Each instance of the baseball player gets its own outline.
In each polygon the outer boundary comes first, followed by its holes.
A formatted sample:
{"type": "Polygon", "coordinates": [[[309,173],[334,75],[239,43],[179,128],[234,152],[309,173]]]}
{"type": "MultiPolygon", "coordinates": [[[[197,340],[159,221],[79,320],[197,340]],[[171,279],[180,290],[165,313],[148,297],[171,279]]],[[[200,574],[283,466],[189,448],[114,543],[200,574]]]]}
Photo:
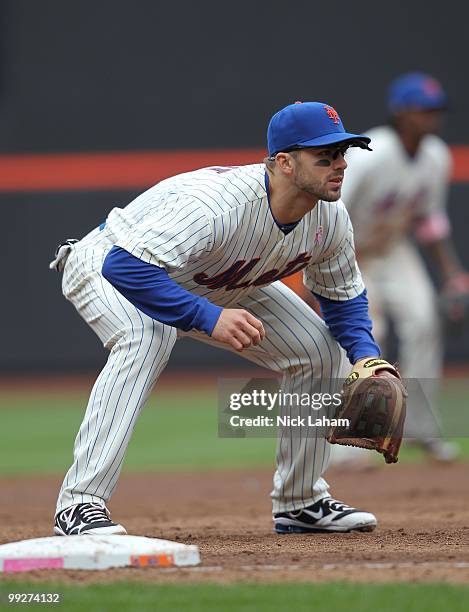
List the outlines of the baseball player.
{"type": "MultiPolygon", "coordinates": [[[[400,351],[398,359],[404,378],[437,379],[441,376],[443,346],[435,291],[415,243],[427,247],[442,274],[444,294],[455,296],[469,289],[468,277],[459,264],[450,241],[450,225],[445,208],[451,161],[448,146],[436,135],[447,103],[447,97],[440,84],[432,77],[419,73],[410,73],[400,77],[391,84],[388,98],[389,124],[372,129],[367,133],[373,142],[373,155],[357,155],[353,151],[348,158],[349,166],[342,196],[354,226],[358,260],[367,286],[374,332],[380,344],[385,340],[387,320],[392,319],[399,342],[400,351]]],[[[438,438],[438,431],[425,406],[408,415],[408,435],[416,438],[432,457],[444,461],[452,460],[456,453],[455,445],[438,438]],[[421,434],[424,420],[426,432],[421,434]]],[[[423,387],[431,406],[435,399],[427,383],[423,387]]]]}
{"type": "MultiPolygon", "coordinates": [[[[63,244],[51,266],[63,271],[63,292],[111,353],[94,386],[74,447],[74,461],[66,476],[59,495],[54,530],[58,535],[127,533],[123,526],[112,522],[106,504],[116,486],[125,452],[140,411],[164,368],[178,337],[189,336],[211,345],[238,352],[252,362],[283,374],[283,391],[294,393],[321,391],[326,381],[350,372],[350,364],[361,364],[364,358],[380,356],[380,351],[372,336],[365,289],[355,260],[352,229],[347,211],[339,199],[346,166],[344,154],[351,145],[367,149],[370,138],[346,132],[337,112],[328,104],[311,102],[290,104],[272,117],[268,129],[268,157],[260,164],[237,167],[209,167],[170,178],[149,189],[124,208],[114,208],[103,223],[78,242],[63,244]],[[280,280],[298,270],[304,270],[304,282],[321,303],[325,321],[280,280]]],[[[278,442],[272,495],[275,529],[282,533],[295,532],[373,530],[378,522],[371,513],[358,510],[332,498],[322,475],[328,464],[329,446],[321,435],[294,436],[282,430],[278,442]]]]}

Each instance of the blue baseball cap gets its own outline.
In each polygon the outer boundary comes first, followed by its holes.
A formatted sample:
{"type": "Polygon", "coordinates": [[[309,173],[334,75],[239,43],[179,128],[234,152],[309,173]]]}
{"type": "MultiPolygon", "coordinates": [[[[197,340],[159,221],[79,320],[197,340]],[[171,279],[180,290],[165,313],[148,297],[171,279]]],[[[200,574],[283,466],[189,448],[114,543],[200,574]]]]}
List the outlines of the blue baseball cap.
{"type": "Polygon", "coordinates": [[[416,72],[405,74],[399,77],[392,82],[389,88],[388,95],[388,105],[389,111],[393,114],[401,111],[410,110],[442,110],[446,108],[448,103],[447,96],[439,82],[434,78],[426,74],[416,72]]]}
{"type": "Polygon", "coordinates": [[[339,116],[335,109],[329,105],[321,102],[296,102],[285,107],[273,115],[269,123],[267,132],[268,150],[270,157],[281,151],[285,151],[306,147],[314,147],[334,144],[349,141],[351,145],[369,149],[368,145],[371,139],[366,136],[346,132],[339,116]]]}

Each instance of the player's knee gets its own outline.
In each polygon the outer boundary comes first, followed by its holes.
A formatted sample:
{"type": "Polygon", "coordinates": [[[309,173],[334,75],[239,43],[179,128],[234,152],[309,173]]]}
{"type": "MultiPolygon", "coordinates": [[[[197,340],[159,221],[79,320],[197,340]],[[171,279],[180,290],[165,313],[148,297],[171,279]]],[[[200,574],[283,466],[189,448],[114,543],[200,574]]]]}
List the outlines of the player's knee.
{"type": "Polygon", "coordinates": [[[145,316],[132,318],[114,334],[104,344],[105,348],[111,350],[116,347],[120,349],[127,347],[149,347],[153,344],[173,346],[177,337],[177,333],[176,329],[162,324],[157,321],[145,316]]]}
{"type": "Polygon", "coordinates": [[[292,347],[294,354],[290,359],[286,368],[291,374],[300,375],[315,375],[317,372],[332,368],[332,364],[334,364],[334,371],[338,369],[340,364],[344,361],[344,352],[333,338],[324,338],[320,341],[315,337],[307,335],[304,342],[292,347]]]}

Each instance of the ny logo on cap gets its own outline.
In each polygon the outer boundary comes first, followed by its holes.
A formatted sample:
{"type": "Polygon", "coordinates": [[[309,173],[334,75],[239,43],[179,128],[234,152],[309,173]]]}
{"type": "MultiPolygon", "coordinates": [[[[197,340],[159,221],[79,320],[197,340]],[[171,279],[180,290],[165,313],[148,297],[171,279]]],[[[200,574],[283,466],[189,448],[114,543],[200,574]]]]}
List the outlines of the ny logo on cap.
{"type": "Polygon", "coordinates": [[[423,85],[424,92],[430,95],[436,95],[443,92],[442,91],[441,86],[437,80],[431,77],[428,77],[424,80],[423,85]]]}
{"type": "Polygon", "coordinates": [[[335,124],[339,124],[339,116],[335,109],[329,106],[325,105],[324,104],[324,109],[325,109],[330,119],[332,119],[335,124]]]}

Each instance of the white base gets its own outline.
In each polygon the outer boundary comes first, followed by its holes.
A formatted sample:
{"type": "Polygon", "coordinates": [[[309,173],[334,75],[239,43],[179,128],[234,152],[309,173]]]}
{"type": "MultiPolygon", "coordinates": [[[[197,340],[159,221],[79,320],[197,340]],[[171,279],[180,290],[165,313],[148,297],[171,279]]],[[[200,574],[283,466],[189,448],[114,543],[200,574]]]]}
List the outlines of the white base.
{"type": "Polygon", "coordinates": [[[187,545],[166,540],[136,536],[120,535],[97,536],[93,535],[78,535],[80,536],[51,537],[26,540],[0,545],[0,572],[20,572],[38,569],[80,569],[93,570],[123,567],[142,567],[151,566],[158,567],[190,566],[200,564],[199,548],[194,545],[187,545]]]}

